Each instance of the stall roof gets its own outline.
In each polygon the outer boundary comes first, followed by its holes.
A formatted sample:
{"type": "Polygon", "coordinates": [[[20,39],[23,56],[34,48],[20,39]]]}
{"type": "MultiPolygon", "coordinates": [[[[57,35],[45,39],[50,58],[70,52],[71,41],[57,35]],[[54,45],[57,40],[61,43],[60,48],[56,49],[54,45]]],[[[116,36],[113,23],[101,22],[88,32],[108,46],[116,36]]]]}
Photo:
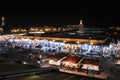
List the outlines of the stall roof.
{"type": "Polygon", "coordinates": [[[77,63],[82,59],[82,55],[81,57],[77,56],[71,56],[73,55],[69,56],[62,60],[62,62],[68,62],[77,63]]]}
{"type": "Polygon", "coordinates": [[[88,64],[99,65],[100,61],[95,59],[83,59],[83,61],[81,61],[81,64],[88,64]]]}

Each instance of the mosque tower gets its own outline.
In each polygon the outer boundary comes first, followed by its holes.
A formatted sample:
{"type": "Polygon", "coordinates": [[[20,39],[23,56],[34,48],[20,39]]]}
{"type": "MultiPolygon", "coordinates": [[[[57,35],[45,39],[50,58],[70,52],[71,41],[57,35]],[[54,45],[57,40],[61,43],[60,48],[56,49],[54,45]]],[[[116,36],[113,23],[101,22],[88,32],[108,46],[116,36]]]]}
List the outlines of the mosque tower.
{"type": "Polygon", "coordinates": [[[81,18],[80,20],[79,27],[79,31],[82,31],[83,27],[83,22],[81,18]]]}
{"type": "Polygon", "coordinates": [[[4,16],[2,16],[1,25],[2,26],[6,25],[5,24],[5,21],[4,16]]]}

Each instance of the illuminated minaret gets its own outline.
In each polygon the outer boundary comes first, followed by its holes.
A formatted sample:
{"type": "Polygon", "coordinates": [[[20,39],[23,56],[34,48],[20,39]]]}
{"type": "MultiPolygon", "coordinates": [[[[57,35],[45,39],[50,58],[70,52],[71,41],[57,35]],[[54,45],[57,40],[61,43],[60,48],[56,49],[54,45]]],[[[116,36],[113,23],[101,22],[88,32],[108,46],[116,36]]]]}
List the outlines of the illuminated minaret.
{"type": "Polygon", "coordinates": [[[83,26],[83,22],[81,18],[79,25],[79,31],[82,31],[83,26]]]}
{"type": "Polygon", "coordinates": [[[5,20],[3,16],[2,17],[1,26],[4,26],[5,25],[5,21],[3,20],[5,20]]]}
{"type": "Polygon", "coordinates": [[[83,22],[81,18],[79,26],[80,25],[82,28],[83,26],[83,22]]]}

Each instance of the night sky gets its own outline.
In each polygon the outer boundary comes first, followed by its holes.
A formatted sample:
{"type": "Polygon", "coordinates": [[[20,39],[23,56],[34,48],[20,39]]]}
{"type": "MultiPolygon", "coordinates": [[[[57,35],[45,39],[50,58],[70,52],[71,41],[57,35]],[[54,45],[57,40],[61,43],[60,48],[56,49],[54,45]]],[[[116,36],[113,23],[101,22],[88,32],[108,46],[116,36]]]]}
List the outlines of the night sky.
{"type": "Polygon", "coordinates": [[[72,2],[72,0],[69,4],[66,0],[66,2],[55,1],[49,2],[51,1],[47,1],[45,2],[35,2],[27,3],[27,2],[23,4],[22,2],[18,2],[14,4],[8,4],[6,8],[5,4],[4,4],[0,6],[0,16],[4,16],[5,18],[5,23],[8,25],[28,25],[39,26],[44,25],[59,26],[73,24],[79,24],[79,20],[82,19],[83,19],[83,24],[86,26],[115,26],[120,25],[120,7],[118,3],[109,3],[89,2],[72,2]]]}

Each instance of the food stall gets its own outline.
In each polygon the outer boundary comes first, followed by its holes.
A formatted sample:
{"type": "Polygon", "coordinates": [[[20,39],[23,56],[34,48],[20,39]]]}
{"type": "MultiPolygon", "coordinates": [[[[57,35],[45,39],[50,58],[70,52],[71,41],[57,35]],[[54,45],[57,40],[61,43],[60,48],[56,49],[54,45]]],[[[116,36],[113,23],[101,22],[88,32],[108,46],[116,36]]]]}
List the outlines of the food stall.
{"type": "Polygon", "coordinates": [[[83,59],[83,62],[82,60],[80,64],[81,66],[81,70],[87,72],[88,74],[94,71],[94,73],[98,73],[100,71],[99,64],[100,66],[100,61],[96,59],[83,59]]]}
{"type": "Polygon", "coordinates": [[[61,61],[61,63],[60,68],[70,70],[78,70],[79,66],[79,61],[81,61],[82,57],[74,56],[69,56],[67,57],[61,61]]]}

